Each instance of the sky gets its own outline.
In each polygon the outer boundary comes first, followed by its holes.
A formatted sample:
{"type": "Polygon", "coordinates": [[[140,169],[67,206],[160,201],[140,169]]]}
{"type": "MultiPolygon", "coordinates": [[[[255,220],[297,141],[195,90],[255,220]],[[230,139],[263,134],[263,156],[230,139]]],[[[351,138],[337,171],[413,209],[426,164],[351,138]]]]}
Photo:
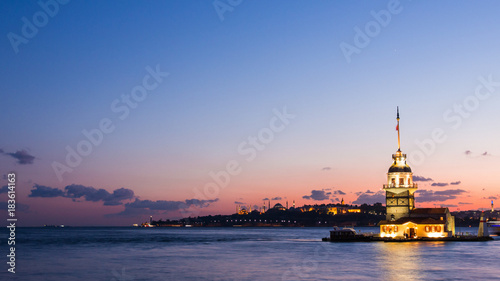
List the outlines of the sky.
{"type": "Polygon", "coordinates": [[[416,194],[416,207],[447,206],[453,211],[486,208],[500,196],[496,175],[500,162],[500,113],[500,39],[497,1],[263,1],[227,0],[205,1],[41,1],[1,1],[0,50],[1,68],[0,157],[0,206],[7,217],[8,174],[15,173],[16,215],[20,226],[59,225],[129,225],[147,220],[234,213],[238,205],[260,207],[266,202],[295,205],[337,203],[343,199],[349,204],[385,202],[382,188],[397,148],[396,107],[400,108],[401,150],[406,153],[419,189],[416,194]]]}

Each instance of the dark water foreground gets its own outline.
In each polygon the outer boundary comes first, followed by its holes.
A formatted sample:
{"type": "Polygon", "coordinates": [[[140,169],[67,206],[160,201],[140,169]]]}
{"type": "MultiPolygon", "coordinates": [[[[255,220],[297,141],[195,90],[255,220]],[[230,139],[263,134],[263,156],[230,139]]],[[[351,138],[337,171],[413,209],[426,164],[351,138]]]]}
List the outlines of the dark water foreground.
{"type": "MultiPolygon", "coordinates": [[[[17,230],[16,255],[16,274],[8,273],[7,257],[8,251],[6,230],[2,230],[1,263],[0,280],[216,280],[500,280],[500,236],[489,242],[425,242],[403,243],[321,243],[321,238],[329,235],[330,228],[22,228],[17,230]]],[[[358,228],[364,231],[377,231],[377,228],[358,228]]],[[[477,229],[458,229],[473,232],[477,229]]]]}

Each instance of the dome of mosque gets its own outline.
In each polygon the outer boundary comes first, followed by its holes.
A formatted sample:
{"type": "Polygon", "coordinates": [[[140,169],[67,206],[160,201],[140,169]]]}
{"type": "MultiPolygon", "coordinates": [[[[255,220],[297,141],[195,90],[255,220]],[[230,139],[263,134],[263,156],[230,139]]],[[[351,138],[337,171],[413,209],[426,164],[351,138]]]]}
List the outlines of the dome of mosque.
{"type": "Polygon", "coordinates": [[[273,209],[282,210],[286,210],[286,209],[282,204],[278,203],[274,205],[273,208],[273,209]]]}

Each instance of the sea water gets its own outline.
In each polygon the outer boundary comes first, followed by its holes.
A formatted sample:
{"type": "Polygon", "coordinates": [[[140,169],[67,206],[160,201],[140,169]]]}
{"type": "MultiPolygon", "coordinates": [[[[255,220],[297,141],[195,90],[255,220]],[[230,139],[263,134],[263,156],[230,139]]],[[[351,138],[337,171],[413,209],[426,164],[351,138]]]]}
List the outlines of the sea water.
{"type": "MultiPolygon", "coordinates": [[[[376,242],[338,243],[322,242],[320,238],[329,236],[329,228],[289,228],[285,227],[265,228],[165,228],[97,227],[91,228],[67,227],[63,228],[18,228],[16,235],[16,263],[15,274],[8,272],[7,257],[9,249],[7,245],[7,231],[2,231],[2,270],[0,280],[234,280],[500,280],[500,239],[487,242],[427,242],[393,243],[376,242]]],[[[378,228],[355,228],[364,232],[378,232],[378,228]]],[[[475,233],[477,228],[463,228],[456,231],[475,233]]]]}

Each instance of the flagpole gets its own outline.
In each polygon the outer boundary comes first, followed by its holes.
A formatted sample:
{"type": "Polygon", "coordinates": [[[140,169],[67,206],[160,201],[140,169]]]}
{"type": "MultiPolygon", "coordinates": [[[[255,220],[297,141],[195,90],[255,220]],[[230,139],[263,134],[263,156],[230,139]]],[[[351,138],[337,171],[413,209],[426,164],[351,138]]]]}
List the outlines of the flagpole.
{"type": "Polygon", "coordinates": [[[398,139],[398,151],[400,151],[400,136],[399,121],[400,120],[399,113],[399,107],[397,107],[397,123],[398,139]]]}

